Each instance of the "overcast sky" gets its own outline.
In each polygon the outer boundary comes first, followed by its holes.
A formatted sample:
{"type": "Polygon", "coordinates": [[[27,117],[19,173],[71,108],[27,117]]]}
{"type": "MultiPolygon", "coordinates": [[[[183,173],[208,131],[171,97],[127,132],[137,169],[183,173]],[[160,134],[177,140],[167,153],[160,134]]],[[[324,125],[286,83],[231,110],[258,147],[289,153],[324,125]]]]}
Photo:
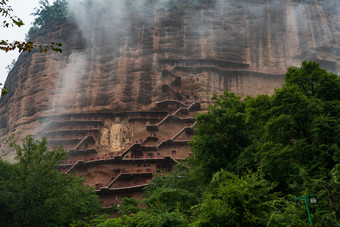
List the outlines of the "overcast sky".
{"type": "MultiPolygon", "coordinates": [[[[32,24],[34,17],[30,13],[34,12],[34,8],[39,7],[39,0],[9,0],[8,5],[12,6],[13,11],[12,15],[18,16],[21,20],[22,19],[25,25],[20,27],[21,28],[16,27],[6,28],[0,27],[0,40],[9,40],[11,43],[13,40],[24,41],[25,35],[28,31],[32,24]]],[[[5,53],[4,51],[0,51],[0,83],[4,84],[8,73],[5,67],[11,63],[12,59],[17,59],[19,55],[18,51],[16,50],[5,53]]],[[[54,0],[49,0],[50,4],[54,0]]],[[[1,21],[5,18],[0,17],[1,21]]]]}

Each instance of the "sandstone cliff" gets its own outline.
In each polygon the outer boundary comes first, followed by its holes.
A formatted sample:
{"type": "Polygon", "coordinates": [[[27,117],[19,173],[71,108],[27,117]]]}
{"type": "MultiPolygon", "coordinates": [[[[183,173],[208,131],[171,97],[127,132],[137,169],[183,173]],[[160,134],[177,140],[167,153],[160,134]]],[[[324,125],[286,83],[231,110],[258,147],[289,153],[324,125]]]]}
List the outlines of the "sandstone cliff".
{"type": "MultiPolygon", "coordinates": [[[[64,21],[51,23],[43,27],[32,38],[41,43],[55,40],[63,43],[64,54],[49,53],[41,54],[36,51],[21,54],[15,67],[10,73],[5,85],[10,90],[10,94],[0,100],[0,124],[1,156],[9,160],[13,160],[13,153],[8,150],[3,141],[14,131],[19,136],[29,133],[35,133],[44,126],[40,120],[44,117],[63,114],[107,113],[116,113],[134,111],[159,111],[156,101],[179,97],[185,100],[200,100],[203,108],[207,105],[213,92],[221,93],[225,88],[243,96],[247,95],[270,94],[282,83],[285,69],[291,65],[297,65],[304,59],[318,60],[322,66],[334,72],[339,72],[340,48],[340,1],[292,0],[216,1],[201,6],[184,9],[160,7],[123,5],[117,10],[116,6],[107,10],[102,9],[101,14],[89,13],[85,19],[80,17],[64,21]]],[[[120,146],[104,128],[105,137],[115,142],[107,144],[108,148],[116,149],[120,146]]],[[[130,131],[130,126],[115,122],[108,130],[125,129],[130,131]]],[[[117,135],[118,140],[125,139],[117,135]]]]}

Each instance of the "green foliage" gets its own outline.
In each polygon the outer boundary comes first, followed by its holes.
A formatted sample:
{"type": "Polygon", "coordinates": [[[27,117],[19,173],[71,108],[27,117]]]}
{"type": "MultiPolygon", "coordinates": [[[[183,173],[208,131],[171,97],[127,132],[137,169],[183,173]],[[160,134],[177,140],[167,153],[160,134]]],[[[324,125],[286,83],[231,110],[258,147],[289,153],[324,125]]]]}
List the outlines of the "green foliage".
{"type": "Polygon", "coordinates": [[[8,209],[10,204],[10,198],[13,196],[11,191],[7,189],[7,182],[13,177],[14,173],[14,166],[9,163],[4,161],[0,158],[0,212],[0,225],[6,226],[10,226],[11,224],[11,220],[13,219],[14,213],[13,213],[8,209]]]}
{"type": "Polygon", "coordinates": [[[187,226],[187,225],[184,218],[182,214],[176,211],[170,212],[154,213],[150,212],[140,211],[134,216],[129,219],[129,225],[126,226],[148,227],[155,227],[153,226],[162,227],[176,226],[180,227],[183,226],[187,226]]]}
{"type": "Polygon", "coordinates": [[[285,82],[287,86],[295,85],[299,87],[299,90],[309,97],[315,97],[324,100],[328,101],[335,100],[340,100],[340,81],[339,76],[332,73],[328,73],[325,69],[321,69],[317,62],[309,61],[310,62],[304,61],[300,68],[294,67],[289,67],[287,72],[285,76],[285,82]]]}
{"type": "Polygon", "coordinates": [[[32,14],[32,15],[36,16],[35,21],[34,19],[33,25],[37,27],[40,27],[44,25],[53,20],[58,20],[65,19],[68,15],[68,4],[67,0],[55,0],[51,6],[48,0],[39,0],[40,8],[35,8],[36,11],[32,14]]]}
{"type": "MultiPolygon", "coordinates": [[[[168,174],[155,176],[151,183],[146,188],[146,197],[143,202],[145,209],[137,208],[138,202],[131,198],[124,198],[122,204],[121,202],[120,211],[121,217],[117,218],[103,220],[96,226],[187,226],[188,224],[186,218],[191,207],[198,203],[197,195],[190,190],[194,188],[198,180],[192,176],[193,172],[185,165],[179,164],[174,171],[168,174]]],[[[98,221],[98,217],[90,221],[92,227],[95,221],[98,221]]],[[[81,224],[77,226],[82,226],[81,224]]]]}
{"type": "Polygon", "coordinates": [[[186,190],[180,189],[172,189],[160,188],[155,191],[147,198],[144,201],[149,211],[155,213],[172,212],[176,210],[185,213],[189,210],[191,206],[197,203],[197,200],[196,195],[186,190]]]}
{"type": "Polygon", "coordinates": [[[339,215],[335,210],[334,204],[338,197],[335,192],[338,187],[331,174],[335,169],[340,157],[339,146],[340,123],[339,118],[339,109],[340,99],[339,95],[340,83],[339,77],[320,68],[316,62],[303,62],[301,68],[290,67],[286,75],[286,82],[281,89],[277,90],[270,100],[271,108],[263,108],[266,121],[262,129],[263,133],[258,143],[256,157],[261,163],[259,169],[265,178],[280,183],[276,190],[297,195],[313,194],[317,192],[322,199],[315,212],[319,223],[329,224],[333,215],[339,215]],[[330,207],[334,214],[329,212],[330,207]]]}
{"type": "Polygon", "coordinates": [[[10,218],[4,219],[12,225],[15,223],[24,226],[56,226],[65,225],[72,222],[72,220],[79,219],[85,216],[90,215],[98,211],[100,206],[97,196],[93,193],[93,189],[88,187],[83,186],[81,179],[71,175],[62,174],[56,169],[60,161],[64,159],[66,154],[64,150],[60,148],[52,151],[47,151],[47,144],[46,140],[38,141],[34,140],[32,136],[27,136],[23,141],[23,146],[18,145],[13,139],[10,145],[16,150],[17,156],[16,158],[18,162],[16,164],[12,164],[1,162],[3,166],[11,166],[2,178],[3,194],[0,203],[5,206],[10,218]]]}
{"type": "Polygon", "coordinates": [[[146,197],[143,201],[148,211],[154,213],[163,213],[165,212],[170,213],[176,211],[183,214],[187,214],[191,206],[198,204],[198,199],[202,193],[202,189],[199,188],[198,184],[199,180],[194,174],[193,170],[187,166],[183,164],[178,164],[175,170],[168,174],[164,175],[156,175],[153,179],[145,189],[145,193],[146,197]]]}
{"type": "MultiPolygon", "coordinates": [[[[32,34],[36,33],[39,29],[42,26],[54,20],[60,20],[64,19],[68,17],[68,1],[66,0],[58,0],[54,1],[52,5],[50,4],[48,0],[40,0],[39,2],[40,6],[39,8],[35,8],[35,12],[31,14],[36,17],[33,23],[33,26],[31,27],[26,35],[25,40],[28,41],[32,34]]],[[[61,47],[61,43],[50,43],[53,45],[49,47],[54,51],[62,53],[61,52],[63,51],[59,48],[61,47]]],[[[47,52],[47,51],[46,47],[44,50],[43,46],[39,47],[41,53],[42,52],[47,52]]]]}
{"type": "Polygon", "coordinates": [[[49,49],[50,50],[62,53],[62,49],[61,48],[62,44],[60,43],[51,42],[50,45],[45,45],[37,44],[31,41],[27,42],[14,41],[11,43],[7,41],[9,40],[0,40],[0,50],[2,50],[6,52],[11,51],[17,49],[20,51],[18,52],[31,52],[33,49],[38,48],[39,48],[40,53],[47,53],[49,49]]]}
{"type": "Polygon", "coordinates": [[[35,26],[34,26],[30,27],[30,28],[28,32],[25,36],[25,41],[28,42],[31,36],[39,30],[39,27],[35,26]]]}
{"type": "Polygon", "coordinates": [[[14,10],[10,7],[12,6],[7,5],[8,1],[9,0],[1,0],[0,3],[0,12],[1,16],[5,18],[5,19],[3,22],[3,27],[16,26],[20,27],[20,26],[24,25],[23,21],[19,18],[13,15],[11,15],[11,12],[14,10]],[[9,20],[11,21],[7,21],[7,17],[9,20]]]}
{"type": "Polygon", "coordinates": [[[267,121],[264,125],[261,141],[258,145],[257,159],[262,161],[260,168],[268,180],[278,180],[280,189],[287,192],[299,191],[307,186],[301,183],[307,178],[312,179],[329,178],[329,173],[334,167],[336,163],[336,159],[339,155],[339,129],[340,122],[336,112],[333,108],[340,103],[337,92],[340,88],[339,78],[320,69],[317,63],[313,62],[303,62],[302,67],[298,69],[294,67],[288,69],[286,76],[287,83],[283,85],[282,89],[277,90],[271,100],[271,108],[266,114],[267,121]],[[330,93],[326,96],[322,92],[325,83],[329,86],[328,92],[333,90],[335,93],[330,93]],[[324,81],[332,81],[332,83],[328,83],[324,81]]]}
{"type": "Polygon", "coordinates": [[[4,96],[8,94],[9,92],[8,88],[2,85],[4,84],[0,83],[1,96],[4,96]]]}
{"type": "Polygon", "coordinates": [[[123,197],[121,204],[120,203],[121,210],[121,214],[124,215],[133,215],[137,213],[140,209],[138,206],[139,202],[135,199],[133,198],[129,198],[125,197],[124,199],[123,197]]]}
{"type": "Polygon", "coordinates": [[[117,218],[107,219],[100,223],[94,226],[101,227],[119,227],[126,226],[128,225],[124,224],[124,219],[119,217],[117,218]]]}
{"type": "Polygon", "coordinates": [[[71,227],[88,227],[92,226],[103,227],[109,226],[110,227],[114,227],[127,226],[123,223],[125,223],[125,218],[109,218],[109,215],[107,214],[103,214],[93,217],[85,217],[81,220],[77,220],[70,224],[71,227]]]}
{"type": "Polygon", "coordinates": [[[160,174],[153,177],[152,181],[145,187],[145,193],[147,197],[151,197],[154,192],[159,189],[178,189],[185,190],[189,192],[193,193],[197,196],[201,196],[203,190],[197,183],[201,180],[197,174],[186,163],[180,163],[176,165],[175,170],[174,170],[167,174],[163,175],[160,174]]]}
{"type": "MultiPolygon", "coordinates": [[[[259,174],[249,172],[240,177],[227,171],[222,170],[214,175],[207,191],[205,194],[202,202],[192,208],[193,218],[192,226],[272,226],[273,221],[281,210],[287,208],[286,200],[280,197],[277,193],[273,193],[274,184],[261,178],[259,174]]],[[[293,209],[292,216],[296,215],[296,211],[291,206],[290,209],[293,209]]],[[[288,221],[292,223],[292,218],[288,221]]]]}
{"type": "MultiPolygon", "coordinates": [[[[227,92],[219,97],[214,96],[215,104],[208,109],[208,113],[197,116],[198,129],[192,143],[194,154],[193,164],[195,172],[206,182],[212,174],[223,168],[243,176],[247,168],[260,173],[261,178],[269,182],[276,182],[278,186],[272,189],[285,195],[292,194],[298,196],[317,193],[320,197],[320,202],[317,209],[313,210],[313,215],[321,224],[327,225],[339,215],[338,207],[336,206],[339,196],[336,191],[339,187],[331,173],[338,173],[337,171],[340,154],[339,150],[340,120],[339,116],[340,96],[340,81],[339,77],[320,68],[316,62],[303,62],[301,68],[290,67],[286,75],[286,80],[281,89],[277,89],[273,96],[262,95],[256,98],[248,97],[243,100],[227,92]]],[[[206,196],[206,204],[224,204],[215,198],[206,196]]],[[[279,214],[272,216],[272,220],[281,220],[289,213],[285,213],[281,218],[279,214]]],[[[297,224],[306,220],[299,214],[296,219],[297,224]]],[[[229,212],[224,206],[222,215],[229,212]]],[[[221,210],[217,207],[210,207],[217,212],[221,210]]]]}
{"type": "Polygon", "coordinates": [[[207,183],[209,182],[213,174],[220,170],[221,168],[234,169],[241,151],[250,144],[248,129],[246,124],[245,103],[241,101],[239,97],[232,93],[225,91],[219,98],[214,94],[213,99],[216,103],[208,108],[208,113],[204,114],[199,114],[196,118],[198,128],[196,134],[191,143],[194,153],[193,164],[202,178],[203,181],[207,183]]]}

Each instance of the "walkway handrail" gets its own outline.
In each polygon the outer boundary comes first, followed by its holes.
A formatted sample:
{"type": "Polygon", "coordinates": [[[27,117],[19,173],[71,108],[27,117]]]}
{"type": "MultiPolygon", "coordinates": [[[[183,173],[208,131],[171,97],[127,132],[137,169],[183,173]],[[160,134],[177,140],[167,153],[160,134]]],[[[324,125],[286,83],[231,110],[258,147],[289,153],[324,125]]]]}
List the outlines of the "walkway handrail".
{"type": "MultiPolygon", "coordinates": [[[[169,114],[162,119],[159,123],[155,124],[150,124],[148,125],[153,125],[157,127],[158,127],[163,123],[170,117],[177,117],[180,119],[187,119],[185,118],[179,117],[180,116],[175,116],[179,111],[180,113],[180,110],[186,109],[189,113],[189,109],[195,104],[200,102],[196,102],[196,101],[192,103],[189,106],[185,107],[179,107],[174,113],[170,114],[169,114]]],[[[192,118],[191,116],[190,118],[192,118]]]]}
{"type": "Polygon", "coordinates": [[[170,154],[170,158],[177,164],[179,164],[178,160],[171,155],[170,154]]]}
{"type": "Polygon", "coordinates": [[[75,150],[76,150],[80,147],[78,146],[82,146],[81,145],[88,137],[89,136],[85,136],[76,146],[74,149],[75,150]]]}
{"type": "Polygon", "coordinates": [[[77,161],[77,162],[73,164],[71,168],[69,168],[66,172],[66,174],[69,174],[72,170],[73,172],[73,168],[74,170],[78,164],[79,161],[77,161]]]}
{"type": "Polygon", "coordinates": [[[192,125],[187,125],[185,126],[171,138],[171,140],[175,140],[182,132],[189,128],[189,129],[193,129],[193,128],[196,123],[195,121],[192,125]]]}
{"type": "Polygon", "coordinates": [[[178,100],[172,99],[163,99],[165,100],[156,101],[156,104],[163,102],[176,102],[181,105],[184,106],[185,106],[187,105],[182,102],[178,100]]]}
{"type": "Polygon", "coordinates": [[[98,190],[95,191],[101,191],[103,189],[107,189],[108,191],[112,191],[121,190],[134,188],[143,187],[147,186],[149,182],[147,180],[144,184],[144,182],[140,182],[141,184],[132,185],[132,184],[130,185],[117,188],[104,188],[106,187],[101,188],[98,190]]]}
{"type": "Polygon", "coordinates": [[[169,86],[169,88],[173,93],[181,95],[179,94],[181,94],[181,90],[178,91],[170,86],[168,83],[164,83],[163,86],[166,85],[168,88],[169,86]]]}
{"type": "Polygon", "coordinates": [[[115,177],[114,178],[111,182],[108,183],[106,187],[108,188],[112,186],[112,184],[123,174],[121,172],[115,177]]]}
{"type": "Polygon", "coordinates": [[[67,128],[65,127],[61,128],[51,129],[44,132],[47,133],[57,132],[74,131],[96,131],[100,129],[100,127],[89,127],[85,128],[79,127],[74,127],[76,128],[70,127],[67,128]]]}
{"type": "Polygon", "coordinates": [[[259,70],[251,69],[233,68],[223,68],[213,65],[208,65],[204,64],[206,65],[193,66],[189,66],[177,65],[173,66],[172,70],[178,67],[179,68],[201,68],[210,67],[215,68],[221,71],[237,71],[235,70],[242,72],[255,72],[267,74],[276,75],[283,75],[287,72],[286,71],[280,72],[268,72],[259,70]]]}

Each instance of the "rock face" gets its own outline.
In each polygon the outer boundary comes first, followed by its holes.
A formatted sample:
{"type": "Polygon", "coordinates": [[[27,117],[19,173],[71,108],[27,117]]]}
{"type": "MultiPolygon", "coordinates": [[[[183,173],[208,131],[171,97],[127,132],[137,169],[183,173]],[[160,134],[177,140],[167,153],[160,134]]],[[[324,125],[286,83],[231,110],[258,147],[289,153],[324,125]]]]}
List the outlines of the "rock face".
{"type": "MultiPolygon", "coordinates": [[[[86,160],[111,157],[115,165],[124,165],[124,157],[137,157],[147,147],[145,139],[157,141],[152,144],[157,151],[162,141],[164,146],[180,146],[175,149],[169,147],[165,153],[158,152],[161,158],[170,158],[169,152],[178,150],[181,157],[187,156],[190,149],[179,141],[188,141],[191,137],[193,115],[197,109],[190,109],[191,104],[199,105],[203,109],[209,104],[212,93],[220,93],[227,89],[242,96],[250,95],[269,94],[282,85],[284,73],[288,66],[299,65],[302,60],[317,60],[326,69],[338,73],[340,56],[340,3],[336,0],[323,1],[309,0],[282,0],[222,1],[212,0],[186,8],[121,4],[99,8],[101,13],[96,13],[95,9],[71,20],[52,22],[42,28],[32,37],[36,42],[45,43],[52,41],[62,41],[64,54],[51,53],[41,54],[36,51],[21,54],[16,65],[9,75],[5,85],[11,92],[0,100],[0,156],[13,162],[14,153],[10,151],[3,141],[12,133],[16,133],[19,138],[28,133],[34,134],[40,131],[40,136],[46,136],[51,140],[50,145],[63,145],[74,157],[70,160],[76,163],[80,155],[85,155],[86,160]],[[166,123],[164,128],[153,128],[147,123],[158,125],[163,119],[166,123]],[[135,144],[140,144],[138,148],[128,149],[135,144]],[[160,130],[162,138],[157,135],[156,130],[160,130]]],[[[101,179],[120,175],[122,167],[115,167],[109,174],[102,165],[100,170],[90,171],[87,167],[80,171],[88,183],[100,189],[101,179]]],[[[165,160],[151,164],[148,169],[167,169],[170,164],[165,160]]],[[[144,183],[150,178],[146,170],[144,183]]],[[[71,166],[67,164],[63,168],[68,171],[71,166]]]]}

